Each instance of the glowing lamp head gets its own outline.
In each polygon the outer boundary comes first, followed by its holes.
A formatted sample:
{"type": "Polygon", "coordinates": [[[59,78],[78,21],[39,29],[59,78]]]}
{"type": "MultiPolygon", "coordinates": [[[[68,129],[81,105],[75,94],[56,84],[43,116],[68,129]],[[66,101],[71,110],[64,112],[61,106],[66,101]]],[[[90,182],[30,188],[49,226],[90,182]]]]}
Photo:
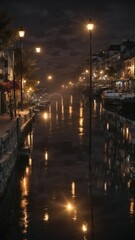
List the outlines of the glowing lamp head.
{"type": "Polygon", "coordinates": [[[22,38],[25,36],[25,31],[23,27],[20,27],[19,31],[18,34],[19,32],[19,37],[22,38]]]}
{"type": "Polygon", "coordinates": [[[48,77],[48,80],[52,80],[52,76],[50,74],[48,77]]]}
{"type": "Polygon", "coordinates": [[[36,52],[39,53],[41,52],[41,48],[40,47],[36,47],[36,52]]]}
{"type": "Polygon", "coordinates": [[[92,31],[94,27],[94,24],[93,24],[91,19],[89,19],[89,21],[87,25],[87,29],[90,31],[92,31]]]}

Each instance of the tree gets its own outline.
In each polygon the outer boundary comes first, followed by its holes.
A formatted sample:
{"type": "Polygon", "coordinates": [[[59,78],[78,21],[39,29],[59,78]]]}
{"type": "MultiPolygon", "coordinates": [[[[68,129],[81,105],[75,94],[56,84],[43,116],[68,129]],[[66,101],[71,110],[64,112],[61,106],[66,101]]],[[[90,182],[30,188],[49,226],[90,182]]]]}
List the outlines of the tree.
{"type": "Polygon", "coordinates": [[[8,47],[12,46],[13,43],[15,39],[16,34],[14,29],[12,29],[11,25],[13,21],[13,17],[8,17],[8,15],[6,11],[0,11],[0,48],[8,47]]]}
{"type": "MultiPolygon", "coordinates": [[[[8,52],[8,54],[12,54],[12,51],[10,50],[14,49],[14,54],[15,54],[14,58],[15,62],[15,71],[16,81],[20,82],[19,81],[20,79],[21,67],[21,50],[19,44],[20,38],[19,40],[18,31],[11,26],[13,25],[11,25],[14,19],[13,17],[9,17],[7,12],[5,11],[0,11],[0,49],[9,51],[8,52]]],[[[36,82],[39,80],[37,74],[37,69],[38,71],[37,64],[37,63],[31,50],[29,49],[23,49],[23,69],[22,67],[23,73],[23,78],[26,79],[27,79],[27,84],[31,85],[32,87],[36,86],[36,82]]],[[[4,66],[5,60],[6,59],[1,57],[0,60],[0,64],[4,66]]]]}
{"type": "MultiPolygon", "coordinates": [[[[23,59],[22,70],[23,78],[27,80],[27,86],[34,87],[36,87],[37,81],[39,80],[38,77],[38,71],[37,62],[35,58],[31,49],[23,49],[23,59]]],[[[19,48],[15,50],[15,70],[16,80],[19,81],[20,81],[21,67],[21,49],[19,48]]]]}

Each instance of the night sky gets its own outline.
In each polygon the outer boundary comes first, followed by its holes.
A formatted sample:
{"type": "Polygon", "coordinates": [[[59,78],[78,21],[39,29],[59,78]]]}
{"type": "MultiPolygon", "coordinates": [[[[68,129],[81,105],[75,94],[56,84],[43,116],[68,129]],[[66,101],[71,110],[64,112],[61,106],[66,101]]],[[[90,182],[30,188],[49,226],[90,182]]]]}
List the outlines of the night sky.
{"type": "Polygon", "coordinates": [[[93,19],[95,26],[93,33],[93,52],[95,53],[106,48],[111,44],[117,44],[122,42],[122,40],[127,39],[135,40],[135,2],[130,0],[129,1],[115,0],[114,1],[108,0],[95,0],[91,1],[86,0],[82,1],[66,0],[25,0],[21,1],[17,0],[1,0],[0,4],[0,8],[9,12],[9,16],[15,16],[14,25],[15,27],[24,26],[26,33],[24,41],[24,46],[31,47],[39,44],[43,49],[40,60],[42,82],[46,82],[46,78],[47,74],[53,74],[55,85],[61,84],[65,81],[72,81],[76,67],[79,64],[88,56],[89,48],[89,37],[86,26],[89,16],[93,19]]]}

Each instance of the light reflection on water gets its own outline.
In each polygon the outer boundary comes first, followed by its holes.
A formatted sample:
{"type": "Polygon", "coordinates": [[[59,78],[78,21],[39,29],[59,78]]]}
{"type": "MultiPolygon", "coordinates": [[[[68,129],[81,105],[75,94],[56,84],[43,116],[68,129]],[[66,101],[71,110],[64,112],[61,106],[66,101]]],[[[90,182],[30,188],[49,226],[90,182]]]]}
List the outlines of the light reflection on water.
{"type": "MultiPolygon", "coordinates": [[[[119,190],[122,183],[126,182],[130,177],[129,162],[132,157],[130,151],[125,150],[125,144],[129,145],[132,141],[132,137],[130,124],[123,121],[119,122],[118,116],[108,114],[102,109],[102,105],[98,105],[96,101],[94,101],[93,110],[96,115],[99,107],[99,112],[102,119],[103,126],[105,130],[104,152],[104,156],[103,161],[106,165],[106,172],[103,168],[101,169],[94,169],[94,178],[96,172],[96,185],[97,189],[102,190],[106,197],[109,192],[109,190],[113,187],[115,191],[119,190]],[[116,170],[114,173],[114,168],[116,170]],[[102,177],[104,174],[104,178],[102,177]]],[[[83,210],[77,207],[75,201],[67,203],[67,212],[69,216],[77,225],[82,224],[81,228],[84,233],[83,239],[87,239],[86,233],[89,227],[87,222],[82,219],[86,218],[82,215],[83,210]],[[81,219],[83,220],[81,224],[81,219]]],[[[69,104],[68,106],[64,105],[64,100],[65,99],[61,98],[61,110],[59,107],[59,101],[56,101],[56,105],[55,109],[56,115],[56,124],[60,127],[58,120],[60,121],[60,118],[67,123],[68,119],[71,121],[73,114],[76,109],[74,109],[73,100],[73,96],[70,96],[69,104]],[[70,116],[67,119],[67,113],[70,116]]],[[[79,126],[78,141],[82,143],[85,139],[85,127],[84,122],[86,115],[84,115],[84,105],[81,100],[79,103],[79,126]]],[[[77,184],[74,180],[71,183],[71,196],[74,201],[77,198],[76,186],[77,184]]],[[[51,220],[51,216],[49,213],[48,207],[45,207],[44,215],[43,220],[47,223],[51,220]]],[[[130,208],[129,213],[132,219],[135,210],[134,207],[134,199],[129,199],[130,208]]],[[[48,164],[48,152],[49,151],[45,150],[45,154],[44,156],[46,169],[48,164]]],[[[24,217],[25,232],[28,224],[27,220],[26,222],[27,217],[25,212],[24,217]]],[[[52,130],[53,132],[53,122],[51,121],[52,130]]],[[[57,201],[56,193],[54,200],[57,201]]],[[[68,125],[72,128],[72,124],[68,125]]],[[[129,185],[125,183],[125,187],[129,185]]],[[[27,192],[24,193],[27,194],[27,192]]]]}
{"type": "Polygon", "coordinates": [[[44,218],[43,219],[45,222],[46,224],[49,220],[49,215],[48,210],[49,209],[45,208],[44,218]]]}
{"type": "MultiPolygon", "coordinates": [[[[87,134],[88,124],[88,109],[82,101],[78,100],[77,104],[72,94],[67,101],[62,97],[54,102],[51,107],[51,117],[43,119],[44,123],[38,121],[38,125],[40,133],[39,142],[33,150],[33,158],[30,157],[23,176],[20,181],[21,196],[20,203],[20,209],[22,214],[19,220],[25,239],[29,240],[26,235],[27,235],[33,220],[28,217],[31,215],[29,197],[31,197],[32,205],[36,203],[35,208],[38,206],[38,210],[34,209],[37,219],[44,223],[44,227],[51,224],[56,218],[58,222],[60,218],[66,224],[62,226],[66,234],[68,228],[64,227],[69,224],[73,232],[76,232],[78,239],[90,239],[86,233],[91,231],[90,224],[90,214],[87,175],[88,177],[87,150],[88,138],[87,134]],[[65,149],[66,153],[62,153],[61,145],[66,139],[70,143],[69,148],[65,149]],[[79,146],[80,141],[84,147],[80,151],[79,146]],[[49,136],[48,147],[46,140],[49,136]],[[32,194],[35,190],[36,194],[32,194]],[[64,131],[61,130],[61,125],[64,131]],[[42,145],[42,150],[39,149],[42,145]]],[[[114,192],[119,194],[124,187],[124,192],[129,192],[131,187],[130,164],[134,157],[135,151],[135,142],[133,136],[134,127],[132,123],[114,114],[104,111],[101,104],[94,100],[94,116],[98,115],[100,119],[100,128],[98,125],[98,134],[97,131],[96,119],[93,125],[96,129],[93,129],[93,139],[94,143],[93,152],[94,157],[93,170],[94,193],[97,192],[102,200],[108,199],[108,207],[112,200],[114,192]],[[111,191],[112,197],[109,196],[111,191]]],[[[130,196],[127,195],[130,220],[134,221],[135,209],[135,198],[130,196]]],[[[32,148],[33,141],[33,135],[29,135],[25,143],[32,148]]],[[[50,225],[52,232],[54,228],[50,225]]],[[[102,211],[102,206],[100,206],[102,211]]]]}
{"type": "MultiPolygon", "coordinates": [[[[28,203],[29,203],[27,198],[29,194],[30,181],[31,169],[32,164],[32,160],[33,159],[29,158],[29,164],[25,169],[24,175],[23,176],[20,181],[21,198],[20,206],[22,213],[22,215],[20,219],[20,225],[22,229],[22,234],[23,232],[24,236],[27,234],[28,226],[29,226],[28,213],[28,203]]],[[[27,239],[26,237],[25,239],[27,239]]]]}

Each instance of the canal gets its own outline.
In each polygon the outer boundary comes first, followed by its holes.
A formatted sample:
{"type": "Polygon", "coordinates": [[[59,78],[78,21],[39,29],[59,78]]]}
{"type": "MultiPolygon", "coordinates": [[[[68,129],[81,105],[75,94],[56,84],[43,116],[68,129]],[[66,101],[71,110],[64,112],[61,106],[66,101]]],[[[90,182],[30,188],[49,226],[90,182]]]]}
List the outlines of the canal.
{"type": "Polygon", "coordinates": [[[135,239],[135,186],[131,176],[130,167],[134,161],[135,153],[135,122],[124,118],[116,114],[104,110],[100,102],[94,100],[93,106],[92,123],[92,140],[91,163],[92,189],[90,188],[89,181],[89,111],[87,99],[82,99],[77,95],[52,95],[49,112],[40,112],[36,117],[33,126],[33,130],[26,138],[24,144],[31,148],[31,153],[27,162],[23,157],[19,159],[15,170],[12,175],[5,196],[1,199],[0,210],[1,217],[0,224],[1,228],[0,235],[0,240],[50,240],[54,239],[59,240],[120,240],[135,239]]]}

